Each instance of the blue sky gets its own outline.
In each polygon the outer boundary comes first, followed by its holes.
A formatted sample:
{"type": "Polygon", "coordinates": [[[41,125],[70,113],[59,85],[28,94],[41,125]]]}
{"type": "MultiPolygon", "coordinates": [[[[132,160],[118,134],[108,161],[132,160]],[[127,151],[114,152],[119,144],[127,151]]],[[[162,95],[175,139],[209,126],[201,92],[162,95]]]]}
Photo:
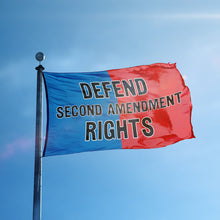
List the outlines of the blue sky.
{"type": "MultiPolygon", "coordinates": [[[[148,150],[119,150],[50,157],[43,159],[43,188],[42,219],[65,220],[122,220],[196,220],[220,220],[220,189],[219,158],[220,150],[218,141],[219,133],[219,115],[220,101],[219,96],[220,64],[220,1],[175,1],[107,0],[59,1],[11,1],[1,2],[0,13],[1,40],[0,47],[0,97],[1,101],[0,116],[0,219],[28,220],[32,218],[35,125],[36,73],[35,68],[38,64],[34,57],[36,52],[43,51],[47,57],[43,64],[47,71],[61,72],[94,71],[126,67],[159,62],[177,62],[177,67],[185,78],[186,84],[190,88],[193,106],[192,119],[196,139],[186,140],[164,148],[148,150]]],[[[44,101],[44,126],[46,122],[46,110],[44,101]]]]}

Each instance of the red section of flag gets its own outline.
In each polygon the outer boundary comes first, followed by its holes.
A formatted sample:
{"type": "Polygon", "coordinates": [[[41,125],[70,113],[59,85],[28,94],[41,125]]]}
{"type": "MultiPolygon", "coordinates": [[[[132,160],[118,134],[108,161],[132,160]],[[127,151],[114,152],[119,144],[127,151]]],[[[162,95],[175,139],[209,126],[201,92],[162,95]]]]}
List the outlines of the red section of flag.
{"type": "Polygon", "coordinates": [[[163,147],[174,143],[184,139],[194,138],[191,122],[191,115],[192,107],[190,95],[190,92],[177,68],[175,64],[162,64],[158,64],[146,65],[122,69],[110,70],[108,72],[112,81],[116,81],[115,85],[117,92],[118,106],[121,110],[120,114],[119,114],[121,126],[123,127],[123,121],[126,121],[128,134],[128,138],[124,136],[125,132],[121,131],[122,139],[122,149],[152,148],[163,147]]]}

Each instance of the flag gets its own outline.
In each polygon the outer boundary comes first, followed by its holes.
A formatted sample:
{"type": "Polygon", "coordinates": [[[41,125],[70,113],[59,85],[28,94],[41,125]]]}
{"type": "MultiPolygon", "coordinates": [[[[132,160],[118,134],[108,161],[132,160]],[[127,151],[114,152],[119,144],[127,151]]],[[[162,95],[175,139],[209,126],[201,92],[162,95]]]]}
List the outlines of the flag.
{"type": "Polygon", "coordinates": [[[47,101],[47,125],[46,138],[43,156],[59,155],[91,151],[118,149],[143,149],[163,147],[177,142],[186,139],[194,138],[191,122],[191,114],[192,108],[190,92],[176,66],[176,64],[172,64],[156,63],[158,64],[145,65],[127,68],[96,72],[74,73],[60,73],[44,72],[43,75],[45,84],[47,101]]]}

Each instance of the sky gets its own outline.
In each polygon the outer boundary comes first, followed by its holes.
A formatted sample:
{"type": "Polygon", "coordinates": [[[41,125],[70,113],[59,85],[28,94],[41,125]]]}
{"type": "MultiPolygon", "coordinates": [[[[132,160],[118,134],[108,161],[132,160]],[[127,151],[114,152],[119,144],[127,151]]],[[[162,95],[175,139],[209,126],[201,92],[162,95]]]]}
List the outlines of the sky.
{"type": "MultiPolygon", "coordinates": [[[[220,64],[220,3],[216,0],[205,1],[143,0],[95,0],[91,1],[49,0],[17,1],[1,1],[0,12],[0,98],[1,102],[0,117],[0,219],[9,220],[32,220],[33,200],[35,121],[36,109],[36,67],[38,63],[35,59],[35,54],[39,51],[44,52],[46,59],[42,62],[47,72],[79,72],[96,71],[156,63],[176,63],[179,70],[185,79],[186,85],[190,88],[193,107],[192,122],[196,138],[182,141],[164,148],[139,150],[119,150],[92,152],[43,158],[42,185],[42,220],[120,220],[196,220],[220,220],[220,162],[219,158],[220,152],[218,140],[220,119],[219,115],[220,101],[219,96],[220,64]]],[[[44,137],[46,121],[46,103],[44,97],[44,137]]]]}

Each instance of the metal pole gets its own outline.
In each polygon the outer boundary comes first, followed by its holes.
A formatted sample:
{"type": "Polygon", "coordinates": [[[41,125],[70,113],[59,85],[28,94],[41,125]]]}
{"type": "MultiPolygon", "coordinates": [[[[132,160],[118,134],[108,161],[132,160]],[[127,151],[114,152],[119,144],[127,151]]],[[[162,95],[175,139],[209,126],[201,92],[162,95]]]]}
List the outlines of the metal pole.
{"type": "MultiPolygon", "coordinates": [[[[43,78],[42,73],[44,69],[45,68],[41,65],[40,65],[36,67],[37,73],[37,94],[36,115],[36,124],[35,145],[35,160],[34,181],[34,187],[33,208],[33,220],[41,220],[41,197],[42,191],[41,193],[42,177],[42,126],[43,106],[42,84],[43,78]]],[[[44,58],[44,54],[40,52],[36,54],[36,58],[40,63],[44,58]]]]}

